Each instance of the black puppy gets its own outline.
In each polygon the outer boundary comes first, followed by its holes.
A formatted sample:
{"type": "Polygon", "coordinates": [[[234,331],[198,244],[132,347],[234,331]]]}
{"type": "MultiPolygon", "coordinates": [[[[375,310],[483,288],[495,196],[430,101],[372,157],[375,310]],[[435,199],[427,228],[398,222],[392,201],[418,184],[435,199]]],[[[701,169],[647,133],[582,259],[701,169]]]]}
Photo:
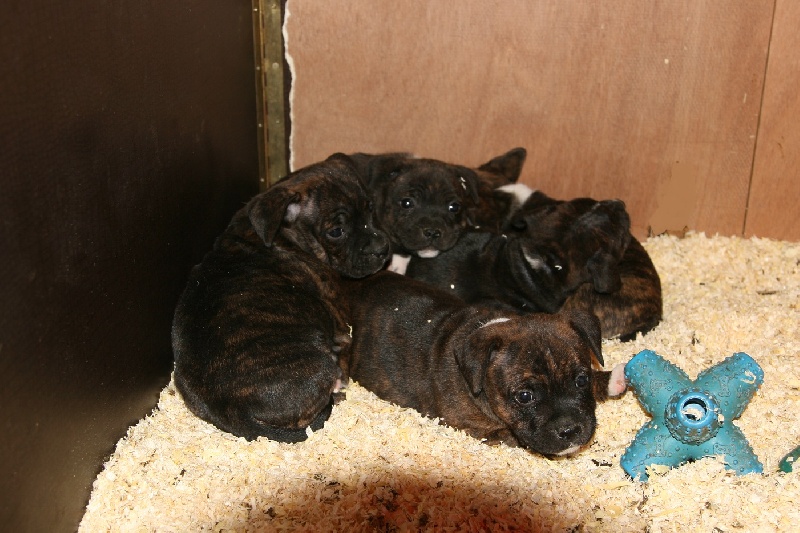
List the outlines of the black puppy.
{"type": "Polygon", "coordinates": [[[478,179],[475,171],[463,166],[449,164],[438,160],[418,158],[405,153],[365,154],[351,154],[374,197],[378,226],[386,232],[390,239],[394,255],[390,269],[402,271],[409,256],[433,257],[453,246],[461,234],[469,225],[467,210],[478,202],[478,179]]]}
{"type": "Polygon", "coordinates": [[[371,201],[350,159],[337,153],[326,161],[296,171],[250,201],[235,216],[201,263],[192,270],[187,286],[178,303],[173,323],[174,382],[190,409],[201,418],[230,433],[250,440],[262,435],[280,441],[294,442],[306,439],[306,428],[319,429],[331,412],[332,398],[347,377],[345,370],[350,340],[347,314],[339,303],[341,276],[359,278],[380,270],[389,257],[389,242],[385,235],[373,227],[371,201]]]}
{"type": "Polygon", "coordinates": [[[620,284],[617,266],[630,240],[630,222],[623,203],[617,200],[599,202],[588,199],[577,199],[570,202],[555,203],[537,210],[526,210],[515,213],[511,230],[503,234],[473,232],[465,234],[455,247],[432,260],[412,258],[405,275],[452,291],[456,295],[470,303],[500,304],[528,312],[556,312],[578,287],[589,281],[597,292],[608,293],[618,289],[620,284]]]}
{"type": "Polygon", "coordinates": [[[516,183],[527,154],[525,148],[515,148],[475,168],[451,164],[439,160],[418,158],[408,153],[350,154],[375,198],[378,224],[391,238],[394,256],[389,269],[402,274],[410,256],[429,258],[451,248],[467,228],[499,229],[505,215],[518,208],[520,203],[513,192],[497,190],[500,186],[516,183]]]}
{"type": "Polygon", "coordinates": [[[548,455],[563,455],[575,452],[590,440],[596,428],[595,403],[625,392],[624,365],[620,364],[611,372],[592,370],[593,357],[602,362],[599,326],[595,317],[587,313],[521,315],[488,307],[468,305],[458,298],[434,287],[386,270],[364,279],[348,281],[346,293],[352,309],[353,340],[349,372],[353,379],[385,400],[417,410],[489,443],[504,443],[548,455]]]}

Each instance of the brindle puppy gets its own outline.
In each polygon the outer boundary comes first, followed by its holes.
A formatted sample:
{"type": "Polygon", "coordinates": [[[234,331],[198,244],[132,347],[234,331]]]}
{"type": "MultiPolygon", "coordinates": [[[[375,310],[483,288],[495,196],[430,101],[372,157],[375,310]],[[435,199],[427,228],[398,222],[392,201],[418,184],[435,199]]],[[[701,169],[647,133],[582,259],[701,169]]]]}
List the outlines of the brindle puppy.
{"type": "MultiPolygon", "coordinates": [[[[637,239],[631,235],[627,239],[628,244],[615,268],[616,272],[609,271],[609,274],[619,279],[619,287],[610,291],[604,290],[595,283],[581,284],[564,302],[564,309],[580,309],[594,313],[599,318],[605,338],[618,337],[624,341],[635,337],[637,333],[645,333],[658,325],[663,314],[662,307],[661,281],[650,257],[637,239]]],[[[585,209],[590,208],[594,199],[558,200],[518,183],[499,187],[493,192],[495,196],[508,196],[511,207],[509,212],[495,211],[494,215],[503,232],[510,238],[528,233],[533,229],[537,234],[551,232],[551,237],[547,238],[544,249],[567,249],[574,246],[566,243],[567,234],[554,232],[552,213],[570,206],[577,207],[582,203],[585,209]]],[[[550,254],[554,257],[560,254],[550,254]]]]}
{"type": "MultiPolygon", "coordinates": [[[[621,256],[614,262],[603,262],[612,269],[608,273],[617,282],[602,288],[597,283],[580,285],[565,301],[562,310],[580,309],[592,312],[599,318],[604,338],[618,337],[624,341],[634,338],[637,333],[645,333],[659,324],[663,314],[660,278],[650,257],[639,241],[629,234],[621,256]]],[[[566,201],[553,199],[540,192],[533,192],[512,215],[504,228],[510,234],[518,232],[529,233],[533,226],[548,225],[546,213],[552,213],[579,202],[583,202],[584,209],[591,209],[591,201],[583,200],[566,201]]],[[[597,242],[607,238],[608,234],[595,224],[588,224],[584,247],[591,241],[597,242]]],[[[514,193],[519,194],[519,189],[514,193]]]]}
{"type": "Polygon", "coordinates": [[[201,418],[230,433],[250,440],[262,436],[291,443],[306,439],[306,428],[319,429],[330,414],[334,394],[348,377],[345,370],[350,340],[348,319],[339,302],[341,277],[360,278],[381,269],[389,256],[389,243],[385,235],[374,228],[370,199],[350,159],[338,153],[326,161],[296,171],[250,201],[235,216],[201,263],[192,270],[187,286],[178,303],[172,327],[176,385],[190,409],[201,418]]]}
{"type": "Polygon", "coordinates": [[[546,314],[519,314],[494,308],[466,304],[460,299],[437,288],[397,274],[384,271],[364,279],[346,282],[346,296],[352,308],[353,341],[349,371],[353,379],[385,400],[414,409],[491,444],[504,443],[547,455],[564,455],[574,453],[591,440],[596,424],[595,403],[625,392],[624,365],[619,364],[612,372],[593,370],[593,359],[602,361],[599,325],[596,318],[588,313],[546,314]]]}

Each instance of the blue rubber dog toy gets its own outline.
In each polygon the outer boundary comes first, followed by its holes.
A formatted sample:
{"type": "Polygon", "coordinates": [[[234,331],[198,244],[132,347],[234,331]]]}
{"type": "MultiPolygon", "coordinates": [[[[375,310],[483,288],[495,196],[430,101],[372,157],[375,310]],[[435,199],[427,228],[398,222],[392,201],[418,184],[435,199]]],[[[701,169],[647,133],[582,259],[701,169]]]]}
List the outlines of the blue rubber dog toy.
{"type": "Polygon", "coordinates": [[[723,455],[727,468],[741,474],[762,472],[763,468],[741,430],[733,423],[743,412],[763,380],[763,370],[748,354],[739,352],[700,373],[695,381],[690,380],[686,373],[653,351],[643,350],[626,363],[625,374],[629,385],[635,392],[642,406],[653,418],[641,428],[621,459],[621,466],[630,477],[648,481],[647,466],[662,465],[672,468],[686,462],[709,456],[723,455]]]}
{"type": "Polygon", "coordinates": [[[800,458],[800,446],[799,446],[793,450],[782,459],[779,464],[779,470],[785,473],[789,473],[793,471],[794,465],[800,458]]]}

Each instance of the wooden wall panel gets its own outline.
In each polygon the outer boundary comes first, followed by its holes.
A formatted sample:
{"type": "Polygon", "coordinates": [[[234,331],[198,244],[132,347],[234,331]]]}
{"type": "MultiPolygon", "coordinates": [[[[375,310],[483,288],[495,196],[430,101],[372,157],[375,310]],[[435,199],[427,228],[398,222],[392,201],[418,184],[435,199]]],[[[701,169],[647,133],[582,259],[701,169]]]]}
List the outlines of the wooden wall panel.
{"type": "Polygon", "coordinates": [[[795,0],[778,0],[769,57],[761,121],[759,130],[749,206],[745,230],[747,236],[757,235],[789,240],[800,241],[800,211],[797,206],[800,199],[800,32],[800,3],[795,0]]]}
{"type": "Polygon", "coordinates": [[[285,32],[293,69],[291,149],[294,169],[338,151],[409,150],[423,156],[476,165],[513,147],[522,145],[530,151],[522,181],[560,198],[587,195],[600,198],[619,197],[627,201],[637,236],[643,236],[651,225],[655,232],[686,227],[713,233],[740,234],[743,226],[773,10],[772,2],[674,0],[666,3],[657,1],[473,0],[456,2],[345,0],[288,0],[285,32]]]}

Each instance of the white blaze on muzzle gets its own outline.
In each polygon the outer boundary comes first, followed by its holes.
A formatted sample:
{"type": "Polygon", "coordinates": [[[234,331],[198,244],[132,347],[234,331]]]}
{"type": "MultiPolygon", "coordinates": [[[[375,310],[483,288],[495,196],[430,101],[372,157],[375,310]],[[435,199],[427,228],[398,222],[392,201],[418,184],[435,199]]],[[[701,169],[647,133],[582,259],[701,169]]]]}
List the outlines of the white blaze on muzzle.
{"type": "Polygon", "coordinates": [[[557,453],[554,455],[561,456],[565,456],[573,454],[578,451],[580,450],[581,446],[573,446],[569,448],[568,448],[557,453]]]}
{"type": "Polygon", "coordinates": [[[425,248],[427,249],[418,250],[417,253],[419,257],[424,258],[434,258],[438,256],[440,252],[441,251],[431,248],[425,248]]]}

